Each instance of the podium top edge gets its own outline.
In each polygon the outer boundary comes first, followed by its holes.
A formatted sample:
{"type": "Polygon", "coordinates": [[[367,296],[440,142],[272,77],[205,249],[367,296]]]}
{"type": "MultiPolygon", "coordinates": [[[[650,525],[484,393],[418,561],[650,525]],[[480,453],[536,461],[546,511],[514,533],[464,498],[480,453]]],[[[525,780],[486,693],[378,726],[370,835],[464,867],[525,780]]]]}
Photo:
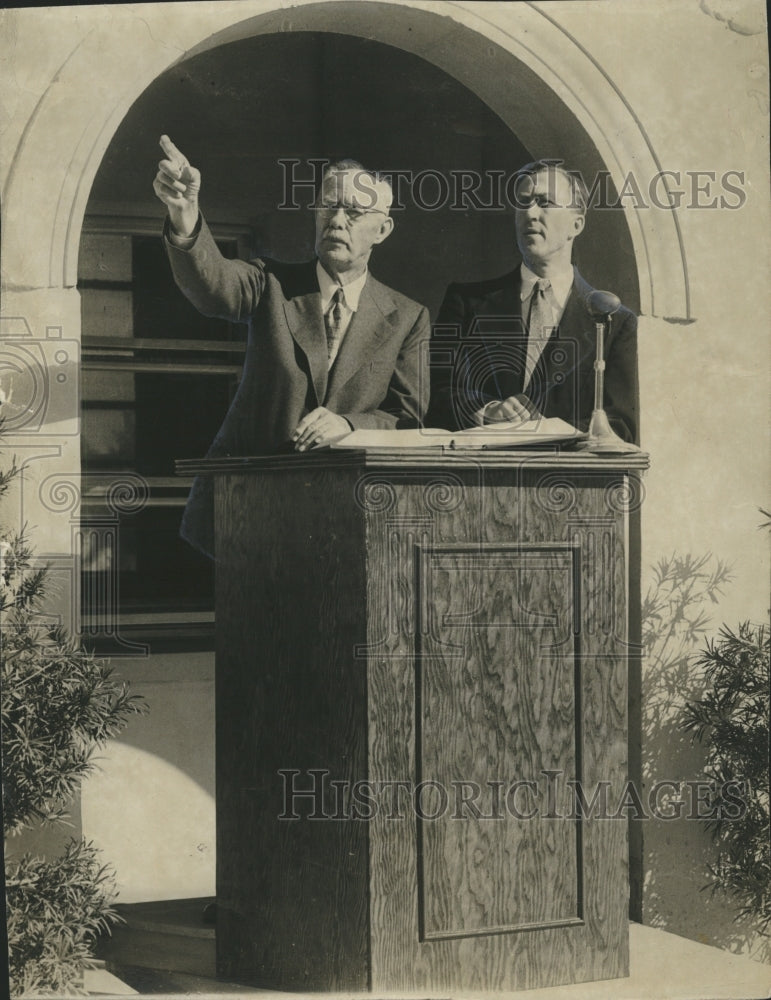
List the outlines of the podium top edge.
{"type": "Polygon", "coordinates": [[[624,454],[594,454],[584,451],[532,450],[506,450],[471,448],[448,449],[441,446],[412,448],[373,448],[350,450],[323,449],[305,453],[294,453],[254,456],[228,456],[194,459],[178,459],[175,463],[176,474],[185,476],[320,469],[351,468],[380,468],[397,470],[401,468],[430,471],[463,467],[483,467],[489,469],[556,470],[578,472],[583,471],[637,473],[647,470],[650,464],[647,452],[624,454]]]}

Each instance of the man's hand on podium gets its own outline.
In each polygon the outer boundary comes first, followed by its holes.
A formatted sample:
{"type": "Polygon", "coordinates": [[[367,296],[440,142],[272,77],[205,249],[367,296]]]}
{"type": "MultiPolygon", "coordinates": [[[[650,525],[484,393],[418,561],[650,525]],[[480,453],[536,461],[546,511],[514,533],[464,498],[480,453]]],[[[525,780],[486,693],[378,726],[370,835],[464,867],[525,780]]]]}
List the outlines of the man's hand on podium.
{"type": "Polygon", "coordinates": [[[498,402],[490,402],[484,410],[483,421],[485,425],[494,424],[504,422],[512,425],[539,419],[542,415],[526,395],[520,394],[516,396],[512,396],[498,402]]]}
{"type": "Polygon", "coordinates": [[[296,451],[303,451],[324,446],[336,441],[350,433],[352,428],[348,421],[343,417],[323,407],[318,407],[309,413],[301,420],[292,436],[296,451]]]}

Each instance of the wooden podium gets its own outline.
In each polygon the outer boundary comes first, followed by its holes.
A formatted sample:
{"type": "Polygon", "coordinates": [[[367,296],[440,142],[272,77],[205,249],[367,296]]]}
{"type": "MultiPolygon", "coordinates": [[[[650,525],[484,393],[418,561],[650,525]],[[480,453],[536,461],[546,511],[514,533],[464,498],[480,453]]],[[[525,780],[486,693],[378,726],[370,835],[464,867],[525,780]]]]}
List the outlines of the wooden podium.
{"type": "Polygon", "coordinates": [[[628,514],[640,501],[645,454],[612,458],[573,453],[425,449],[410,451],[328,451],[298,455],[179,462],[179,471],[215,476],[217,569],[217,974],[228,980],[288,991],[511,990],[628,975],[627,813],[619,809],[627,778],[628,514]]]}

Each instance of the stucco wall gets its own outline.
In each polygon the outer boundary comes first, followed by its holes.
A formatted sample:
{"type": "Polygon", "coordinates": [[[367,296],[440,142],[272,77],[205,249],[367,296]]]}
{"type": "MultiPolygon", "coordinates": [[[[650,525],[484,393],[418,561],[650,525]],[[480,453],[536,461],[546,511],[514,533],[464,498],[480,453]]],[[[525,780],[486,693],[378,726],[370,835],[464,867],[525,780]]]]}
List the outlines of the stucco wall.
{"type": "MultiPolygon", "coordinates": [[[[690,297],[690,323],[666,321],[689,318],[669,220],[653,217],[660,209],[639,210],[633,220],[644,312],[639,332],[644,446],[653,456],[643,509],[643,593],[653,580],[649,566],[674,552],[716,556],[733,564],[734,579],[709,611],[714,625],[767,617],[769,554],[757,509],[769,495],[768,378],[768,66],[762,4],[711,0],[522,4],[402,4],[453,18],[510,50],[517,47],[587,129],[617,179],[639,161],[643,191],[654,165],[681,173],[680,187],[688,188],[687,171],[743,171],[741,208],[688,207],[689,192],[677,213],[690,297]]],[[[236,21],[272,10],[273,3],[242,3],[2,11],[0,182],[2,186],[3,335],[39,345],[57,339],[78,342],[79,312],[73,274],[80,220],[100,157],[133,100],[170,62],[236,21]]],[[[211,880],[199,855],[187,863],[178,855],[179,832],[155,828],[153,812],[143,812],[130,837],[119,844],[136,761],[125,749],[131,743],[143,756],[142,785],[171,779],[158,732],[165,726],[210,726],[210,701],[197,688],[184,718],[170,709],[169,689],[157,693],[159,709],[121,745],[105,766],[127,794],[99,817],[100,835],[121,857],[126,873],[140,869],[143,838],[168,849],[165,871],[155,882],[158,896],[194,895],[211,880]]],[[[710,943],[763,953],[750,931],[736,932],[724,903],[709,904],[702,892],[705,833],[697,824],[650,824],[645,828],[647,874],[646,921],[710,943]]],[[[72,481],[78,472],[76,372],[70,355],[60,363],[64,376],[42,428],[22,428],[8,440],[34,462],[19,515],[37,527],[36,546],[61,564],[61,615],[67,619],[71,528],[78,504],[51,490],[57,479],[72,481]]],[[[646,717],[647,779],[692,777],[699,759],[676,739],[670,724],[678,693],[663,712],[646,717]]],[[[506,118],[506,80],[484,97],[506,118]]],[[[648,671],[651,699],[668,680],[661,670],[648,671]]],[[[538,135],[538,108],[529,108],[522,129],[538,135]]],[[[84,790],[84,829],[87,834],[94,798],[84,790]]],[[[425,58],[447,59],[438,36],[425,58]]],[[[293,17],[288,3],[276,16],[278,28],[293,17]]]]}
{"type": "Polygon", "coordinates": [[[83,830],[100,846],[115,868],[121,902],[214,896],[216,844],[214,805],[214,665],[212,653],[166,654],[119,663],[120,674],[148,701],[149,714],[133,721],[120,740],[114,743],[100,761],[99,771],[83,786],[81,808],[83,830]]]}
{"type": "MultiPolygon", "coordinates": [[[[711,553],[710,570],[719,558],[732,565],[733,576],[715,605],[708,599],[699,607],[711,619],[705,635],[714,635],[722,622],[735,628],[742,620],[767,621],[769,537],[758,529],[769,494],[768,321],[769,316],[768,85],[766,38],[759,4],[721,5],[726,17],[734,15],[733,28],[702,9],[719,4],[677,3],[656,5],[660,16],[652,17],[647,4],[594,4],[588,15],[581,5],[549,5],[549,10],[604,66],[639,115],[664,168],[681,172],[682,189],[691,190],[685,171],[744,172],[746,201],[739,209],[683,207],[679,213],[686,253],[695,322],[683,326],[645,318],[640,327],[643,439],[652,459],[643,511],[643,592],[654,587],[653,565],[675,553],[699,558],[711,553]],[[612,30],[601,30],[601,20],[613,6],[612,30]]],[[[768,945],[752,933],[747,922],[734,925],[725,898],[701,892],[711,844],[701,822],[664,822],[653,819],[645,824],[645,922],[709,943],[733,949],[751,948],[756,956],[771,961],[768,945]]],[[[681,626],[662,660],[646,662],[643,755],[646,785],[662,779],[683,780],[698,776],[702,755],[676,727],[678,706],[683,697],[699,693],[699,674],[694,668],[681,675],[671,665],[688,631],[681,626]]],[[[694,199],[707,206],[718,192],[716,186],[694,199]]]]}

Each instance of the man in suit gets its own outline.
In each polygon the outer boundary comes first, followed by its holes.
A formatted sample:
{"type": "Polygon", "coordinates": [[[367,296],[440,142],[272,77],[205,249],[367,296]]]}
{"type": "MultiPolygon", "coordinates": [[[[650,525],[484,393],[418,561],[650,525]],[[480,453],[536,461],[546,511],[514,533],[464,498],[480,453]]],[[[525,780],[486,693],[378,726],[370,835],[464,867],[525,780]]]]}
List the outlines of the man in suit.
{"type": "MultiPolygon", "coordinates": [[[[389,212],[393,197],[388,183],[350,160],[328,166],[315,207],[316,259],[297,265],[267,259],[227,260],[220,253],[198,208],[200,174],[165,135],[160,142],[165,155],[154,181],[154,192],[169,210],[163,239],[177,285],[202,314],[249,324],[247,353],[240,386],[209,452],[210,456],[263,454],[292,448],[300,452],[330,444],[354,429],[414,427],[424,418],[429,387],[419,380],[419,351],[431,332],[426,308],[375,280],[367,268],[372,249],[388,237],[395,226],[389,212]]],[[[194,485],[182,522],[182,536],[202,551],[213,554],[213,525],[211,483],[201,478],[194,485]]]]}
{"type": "MultiPolygon", "coordinates": [[[[455,430],[465,427],[513,423],[544,417],[559,417],[585,431],[589,424],[594,403],[595,324],[588,310],[587,299],[594,290],[572,264],[572,245],[584,228],[588,194],[582,180],[550,161],[528,163],[517,174],[514,233],[523,262],[512,272],[489,281],[450,285],[441,307],[431,340],[431,400],[425,425],[455,430]]],[[[626,441],[638,442],[637,318],[623,305],[614,315],[605,342],[604,406],[613,429],[626,441]]]]}

